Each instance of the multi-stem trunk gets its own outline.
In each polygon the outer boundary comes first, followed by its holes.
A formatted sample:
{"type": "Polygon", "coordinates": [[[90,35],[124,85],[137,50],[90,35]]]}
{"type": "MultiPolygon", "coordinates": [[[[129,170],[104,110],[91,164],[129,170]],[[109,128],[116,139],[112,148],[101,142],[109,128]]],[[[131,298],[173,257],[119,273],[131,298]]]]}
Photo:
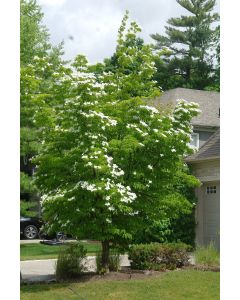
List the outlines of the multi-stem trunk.
{"type": "Polygon", "coordinates": [[[109,245],[109,241],[108,240],[104,240],[103,242],[102,240],[102,267],[108,274],[109,270],[109,247],[110,249],[109,245]]]}

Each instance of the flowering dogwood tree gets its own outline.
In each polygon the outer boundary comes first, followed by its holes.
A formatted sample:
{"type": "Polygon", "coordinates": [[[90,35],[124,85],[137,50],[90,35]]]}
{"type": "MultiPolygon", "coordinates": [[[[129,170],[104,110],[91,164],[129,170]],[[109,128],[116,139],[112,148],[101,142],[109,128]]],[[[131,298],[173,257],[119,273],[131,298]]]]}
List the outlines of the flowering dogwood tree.
{"type": "MultiPolygon", "coordinates": [[[[78,56],[71,67],[57,74],[56,89],[56,106],[43,110],[48,113],[37,112],[36,117],[43,131],[42,151],[35,159],[37,166],[36,183],[42,193],[42,204],[44,217],[50,230],[67,232],[79,238],[90,237],[101,241],[103,250],[102,259],[103,267],[108,271],[109,259],[109,248],[111,243],[122,244],[130,241],[134,230],[144,222],[145,218],[159,218],[166,212],[165,207],[174,202],[176,206],[187,209],[191,206],[185,198],[174,191],[174,177],[183,170],[182,157],[192,151],[189,146],[191,130],[190,119],[198,114],[197,104],[179,100],[174,110],[167,113],[149,105],[147,100],[159,94],[152,77],[155,71],[152,52],[150,46],[144,45],[140,48],[135,46],[136,37],[141,28],[133,21],[127,30],[127,13],[120,28],[116,55],[118,64],[115,72],[106,72],[100,75],[95,75],[89,72],[86,59],[82,56],[78,56]]],[[[186,181],[192,181],[193,177],[186,175],[186,181]]]]}

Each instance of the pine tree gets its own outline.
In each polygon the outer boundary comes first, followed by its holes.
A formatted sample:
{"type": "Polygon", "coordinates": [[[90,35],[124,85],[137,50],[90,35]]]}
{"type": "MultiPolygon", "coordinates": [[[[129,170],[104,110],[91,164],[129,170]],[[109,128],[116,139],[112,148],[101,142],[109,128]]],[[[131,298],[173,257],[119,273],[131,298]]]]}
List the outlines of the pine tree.
{"type": "Polygon", "coordinates": [[[163,87],[165,89],[175,87],[186,87],[198,89],[203,89],[214,83],[214,62],[213,57],[216,50],[216,26],[214,29],[214,25],[219,19],[219,14],[212,12],[215,6],[216,0],[176,0],[178,4],[187,10],[190,15],[187,15],[176,18],[170,18],[167,22],[166,31],[166,35],[154,34],[150,35],[156,42],[155,48],[161,50],[160,57],[163,59],[159,63],[157,78],[161,85],[161,79],[170,75],[170,81],[165,83],[163,87]],[[165,72],[161,72],[162,67],[165,67],[165,72]]]}

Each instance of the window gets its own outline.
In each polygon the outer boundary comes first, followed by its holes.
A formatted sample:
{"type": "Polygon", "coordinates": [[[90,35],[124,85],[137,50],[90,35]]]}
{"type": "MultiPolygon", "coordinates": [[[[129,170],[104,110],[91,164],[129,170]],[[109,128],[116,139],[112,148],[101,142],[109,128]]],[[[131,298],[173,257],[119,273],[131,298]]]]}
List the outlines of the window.
{"type": "Polygon", "coordinates": [[[216,193],[216,186],[207,186],[206,193],[209,194],[216,193]]]}
{"type": "Polygon", "coordinates": [[[199,133],[193,133],[192,132],[191,137],[190,145],[196,147],[198,150],[199,148],[199,133]]]}

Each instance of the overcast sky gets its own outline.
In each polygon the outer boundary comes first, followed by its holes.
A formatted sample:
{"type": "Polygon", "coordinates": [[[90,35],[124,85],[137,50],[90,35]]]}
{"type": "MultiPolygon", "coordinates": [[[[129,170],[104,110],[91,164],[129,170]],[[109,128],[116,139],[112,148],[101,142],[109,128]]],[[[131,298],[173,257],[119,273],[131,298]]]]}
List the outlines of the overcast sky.
{"type": "MultiPolygon", "coordinates": [[[[182,15],[186,15],[186,10],[181,7],[175,0],[37,0],[41,6],[44,13],[44,23],[50,31],[52,44],[57,44],[64,39],[65,59],[72,59],[78,54],[82,54],[86,55],[90,63],[101,62],[104,58],[109,57],[113,54],[116,46],[117,32],[124,14],[127,9],[130,13],[130,19],[135,20],[142,28],[141,36],[144,38],[145,42],[152,42],[152,39],[148,36],[152,33],[164,33],[164,27],[168,18],[182,15]]],[[[219,12],[219,4],[220,0],[217,0],[217,5],[215,10],[219,12]]]]}

